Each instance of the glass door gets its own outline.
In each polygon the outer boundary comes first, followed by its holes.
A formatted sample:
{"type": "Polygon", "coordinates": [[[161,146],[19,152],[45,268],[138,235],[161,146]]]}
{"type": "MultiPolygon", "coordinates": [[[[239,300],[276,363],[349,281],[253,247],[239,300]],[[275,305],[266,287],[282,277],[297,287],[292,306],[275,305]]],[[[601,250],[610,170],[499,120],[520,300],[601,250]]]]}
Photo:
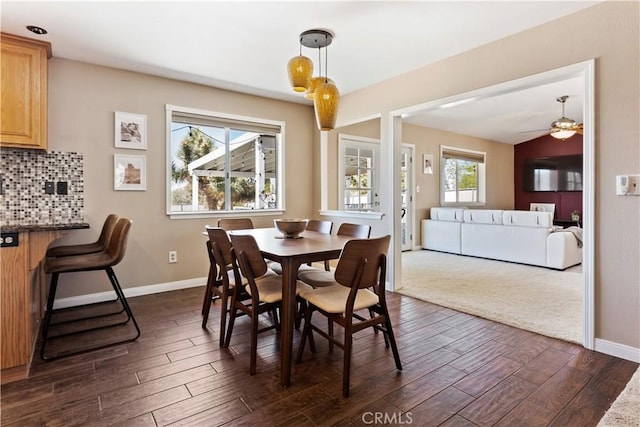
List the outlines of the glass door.
{"type": "Polygon", "coordinates": [[[414,168],[413,157],[414,147],[409,145],[403,144],[401,154],[401,239],[402,251],[412,250],[413,246],[413,184],[414,168]]]}

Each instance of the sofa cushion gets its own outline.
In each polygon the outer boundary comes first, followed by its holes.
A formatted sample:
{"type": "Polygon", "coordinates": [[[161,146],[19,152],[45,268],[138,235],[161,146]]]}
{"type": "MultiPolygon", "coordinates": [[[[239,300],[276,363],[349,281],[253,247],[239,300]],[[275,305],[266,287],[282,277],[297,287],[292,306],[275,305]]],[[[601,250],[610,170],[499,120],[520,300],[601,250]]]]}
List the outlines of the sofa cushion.
{"type": "Polygon", "coordinates": [[[464,210],[464,223],[491,224],[503,224],[503,210],[474,209],[464,210]]]}
{"type": "Polygon", "coordinates": [[[521,226],[526,227],[553,228],[553,222],[552,213],[540,211],[525,211],[507,210],[503,212],[503,223],[506,225],[521,226]]]}
{"type": "Polygon", "coordinates": [[[463,213],[465,209],[461,208],[432,207],[430,211],[430,218],[433,220],[446,221],[463,222],[463,213]]]}

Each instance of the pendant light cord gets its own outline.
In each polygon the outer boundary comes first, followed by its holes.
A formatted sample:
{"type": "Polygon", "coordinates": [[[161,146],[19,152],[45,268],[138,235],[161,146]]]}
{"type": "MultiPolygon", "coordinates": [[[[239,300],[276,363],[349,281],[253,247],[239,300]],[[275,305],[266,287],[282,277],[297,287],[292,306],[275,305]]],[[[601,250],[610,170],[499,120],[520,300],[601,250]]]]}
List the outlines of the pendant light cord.
{"type": "Polygon", "coordinates": [[[325,77],[325,83],[328,83],[328,50],[327,35],[325,34],[325,77]]]}

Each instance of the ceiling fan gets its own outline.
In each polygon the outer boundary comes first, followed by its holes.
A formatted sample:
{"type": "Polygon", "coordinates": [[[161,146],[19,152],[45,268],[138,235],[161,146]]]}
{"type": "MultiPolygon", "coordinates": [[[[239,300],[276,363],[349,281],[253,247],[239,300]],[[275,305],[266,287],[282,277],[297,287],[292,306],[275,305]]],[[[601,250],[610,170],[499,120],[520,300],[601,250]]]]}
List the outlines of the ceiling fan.
{"type": "MultiPolygon", "coordinates": [[[[539,129],[541,130],[549,130],[549,135],[557,139],[564,140],[576,134],[583,135],[583,123],[578,123],[572,119],[565,117],[565,102],[570,97],[565,95],[557,98],[556,100],[562,104],[562,117],[551,123],[550,129],[539,129]]],[[[532,132],[531,130],[526,132],[532,132]]]]}

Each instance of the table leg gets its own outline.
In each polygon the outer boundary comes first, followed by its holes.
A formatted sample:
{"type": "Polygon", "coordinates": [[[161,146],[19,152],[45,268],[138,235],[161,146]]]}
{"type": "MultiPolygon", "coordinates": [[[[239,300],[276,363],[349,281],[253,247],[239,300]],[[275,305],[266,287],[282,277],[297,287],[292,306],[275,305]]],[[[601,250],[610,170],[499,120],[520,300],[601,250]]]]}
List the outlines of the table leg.
{"type": "Polygon", "coordinates": [[[293,331],[297,312],[296,301],[296,290],[297,274],[300,262],[290,258],[286,258],[281,260],[283,283],[282,317],[281,328],[281,386],[288,387],[290,382],[292,363],[293,331]]]}

